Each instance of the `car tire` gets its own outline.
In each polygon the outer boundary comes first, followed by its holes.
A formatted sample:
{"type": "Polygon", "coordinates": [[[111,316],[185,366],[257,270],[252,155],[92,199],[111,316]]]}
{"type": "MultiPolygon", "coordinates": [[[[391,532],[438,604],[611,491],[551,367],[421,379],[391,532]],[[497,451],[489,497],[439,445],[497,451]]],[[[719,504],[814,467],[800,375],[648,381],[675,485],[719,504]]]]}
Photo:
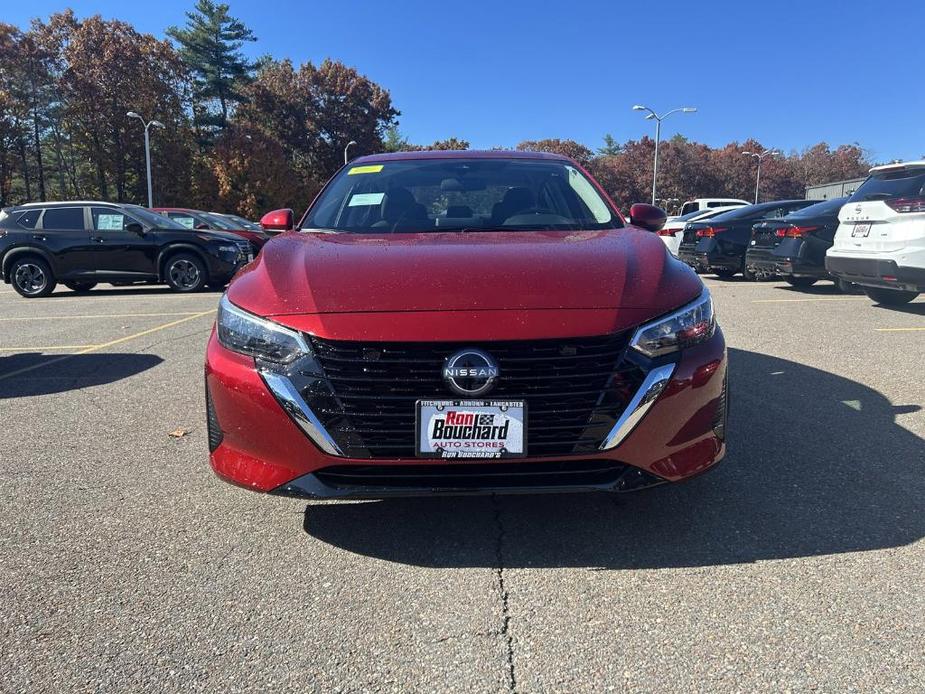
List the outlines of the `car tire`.
{"type": "Polygon", "coordinates": [[[747,281],[752,282],[758,281],[758,277],[756,273],[752,271],[747,267],[743,266],[742,271],[743,278],[747,281]]]}
{"type": "Polygon", "coordinates": [[[205,265],[197,256],[187,253],[179,253],[168,258],[164,265],[164,278],[169,287],[174,291],[184,293],[191,293],[199,291],[206,285],[208,279],[205,265]]]}
{"type": "Polygon", "coordinates": [[[817,281],[817,279],[812,277],[800,277],[788,276],[783,279],[790,285],[796,288],[808,288],[814,285],[817,281]]]}
{"type": "Polygon", "coordinates": [[[72,282],[64,282],[64,285],[71,290],[78,293],[86,293],[93,289],[98,284],[95,282],[85,282],[76,281],[72,282]]]}
{"type": "Polygon", "coordinates": [[[864,287],[863,290],[866,295],[877,303],[888,306],[896,306],[906,304],[915,299],[920,292],[870,287],[864,287]]]}
{"type": "Polygon", "coordinates": [[[48,296],[53,292],[56,286],[56,281],[50,268],[45,261],[38,257],[30,256],[14,260],[10,272],[10,280],[16,292],[26,298],[39,298],[48,296]]]}
{"type": "Polygon", "coordinates": [[[738,271],[727,268],[721,268],[714,271],[714,274],[718,277],[724,279],[729,279],[733,277],[737,274],[738,271]]]}

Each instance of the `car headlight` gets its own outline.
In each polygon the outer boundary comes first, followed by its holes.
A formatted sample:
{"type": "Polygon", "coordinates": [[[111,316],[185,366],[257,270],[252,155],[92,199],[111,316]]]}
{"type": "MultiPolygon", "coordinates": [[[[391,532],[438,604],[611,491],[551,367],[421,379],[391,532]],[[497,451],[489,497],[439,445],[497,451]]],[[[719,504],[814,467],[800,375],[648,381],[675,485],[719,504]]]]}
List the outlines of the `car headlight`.
{"type": "Polygon", "coordinates": [[[217,251],[224,253],[237,254],[239,251],[239,247],[232,245],[221,245],[217,247],[217,251]]]}
{"type": "Polygon", "coordinates": [[[671,353],[707,340],[713,336],[716,326],[712,300],[708,290],[705,289],[698,299],[677,311],[654,322],[641,326],[636,332],[631,342],[632,348],[650,357],[656,357],[671,353]]]}
{"type": "Polygon", "coordinates": [[[235,307],[224,294],[219,304],[217,319],[217,334],[219,342],[226,348],[233,351],[277,363],[288,364],[297,358],[312,353],[301,333],[264,319],[235,307]]]}

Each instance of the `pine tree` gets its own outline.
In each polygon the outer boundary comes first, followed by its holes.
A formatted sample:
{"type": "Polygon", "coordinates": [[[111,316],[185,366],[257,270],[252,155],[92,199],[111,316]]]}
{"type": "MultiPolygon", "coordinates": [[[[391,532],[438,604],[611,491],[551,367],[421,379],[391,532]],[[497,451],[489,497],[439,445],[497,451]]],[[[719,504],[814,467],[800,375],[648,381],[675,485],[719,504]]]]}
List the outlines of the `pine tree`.
{"type": "Polygon", "coordinates": [[[251,79],[254,67],[240,51],[244,43],[256,41],[254,33],[238,19],[230,16],[228,4],[217,4],[211,0],[198,0],[194,10],[186,13],[187,21],[185,28],[169,27],[166,33],[179,44],[178,52],[193,77],[194,112],[197,120],[204,125],[216,125],[224,129],[232,106],[243,101],[240,88],[251,79]],[[217,101],[218,113],[213,112],[217,101]]]}

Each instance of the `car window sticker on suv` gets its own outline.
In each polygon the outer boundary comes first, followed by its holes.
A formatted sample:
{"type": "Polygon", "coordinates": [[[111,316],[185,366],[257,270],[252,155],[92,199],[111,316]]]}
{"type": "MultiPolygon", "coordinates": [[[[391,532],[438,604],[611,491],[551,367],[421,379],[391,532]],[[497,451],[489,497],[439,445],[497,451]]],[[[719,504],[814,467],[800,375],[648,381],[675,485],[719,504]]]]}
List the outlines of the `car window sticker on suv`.
{"type": "Polygon", "coordinates": [[[171,214],[170,218],[182,225],[188,229],[193,229],[195,226],[195,221],[193,217],[188,215],[171,214]]]}
{"type": "Polygon", "coordinates": [[[124,215],[117,213],[98,213],[94,212],[95,222],[95,230],[121,231],[124,227],[124,215]]]}

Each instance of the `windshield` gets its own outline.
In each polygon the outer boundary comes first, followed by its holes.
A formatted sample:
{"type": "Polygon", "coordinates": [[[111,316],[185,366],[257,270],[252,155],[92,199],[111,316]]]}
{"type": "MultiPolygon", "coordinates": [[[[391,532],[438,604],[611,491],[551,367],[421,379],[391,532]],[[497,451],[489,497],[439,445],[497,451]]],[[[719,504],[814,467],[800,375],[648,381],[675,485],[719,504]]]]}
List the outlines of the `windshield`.
{"type": "Polygon", "coordinates": [[[879,173],[871,176],[850,196],[849,202],[857,202],[907,197],[916,197],[925,195],[925,169],[918,168],[879,173]]]}
{"type": "Polygon", "coordinates": [[[133,216],[149,227],[164,229],[178,229],[188,231],[186,227],[160,214],[152,212],[145,208],[134,205],[125,205],[126,210],[133,216]]]}
{"type": "Polygon", "coordinates": [[[302,226],[304,230],[321,229],[360,233],[417,232],[460,230],[595,230],[622,226],[591,182],[575,167],[566,162],[525,159],[452,159],[394,161],[349,167],[341,171],[320,196],[302,226]]]}
{"type": "Polygon", "coordinates": [[[222,230],[230,231],[239,229],[239,227],[228,220],[223,218],[218,215],[205,212],[202,212],[198,214],[209,223],[210,227],[222,230]]]}
{"type": "Polygon", "coordinates": [[[791,213],[786,218],[801,217],[808,217],[830,215],[837,215],[841,208],[848,199],[847,197],[843,197],[817,203],[791,213]]]}
{"type": "MultiPolygon", "coordinates": [[[[262,230],[260,226],[254,222],[245,219],[237,215],[227,214],[221,214],[220,216],[225,219],[229,220],[233,223],[241,226],[239,227],[248,230],[256,230],[258,231],[262,230]]],[[[211,214],[219,216],[218,213],[209,213],[211,214]]]]}

